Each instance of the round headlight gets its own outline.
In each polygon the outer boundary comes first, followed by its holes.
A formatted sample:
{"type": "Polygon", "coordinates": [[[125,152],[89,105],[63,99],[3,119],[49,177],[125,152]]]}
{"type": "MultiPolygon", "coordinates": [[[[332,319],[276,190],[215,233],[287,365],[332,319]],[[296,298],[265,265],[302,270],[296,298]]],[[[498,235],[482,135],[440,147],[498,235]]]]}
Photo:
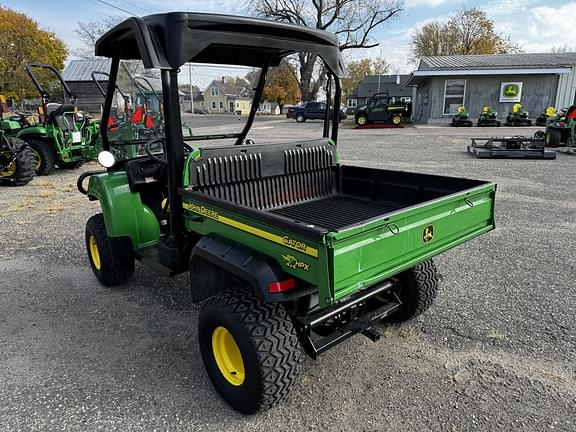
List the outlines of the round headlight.
{"type": "Polygon", "coordinates": [[[115,163],[115,158],[113,154],[111,152],[107,151],[101,151],[98,155],[97,159],[99,164],[104,168],[108,168],[112,167],[115,163]]]}

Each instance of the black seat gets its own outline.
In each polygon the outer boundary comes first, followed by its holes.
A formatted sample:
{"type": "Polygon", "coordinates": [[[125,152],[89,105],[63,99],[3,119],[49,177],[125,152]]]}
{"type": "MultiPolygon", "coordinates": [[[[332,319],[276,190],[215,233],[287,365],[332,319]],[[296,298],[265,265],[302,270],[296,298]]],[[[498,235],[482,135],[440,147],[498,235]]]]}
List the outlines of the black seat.
{"type": "Polygon", "coordinates": [[[67,112],[74,112],[76,107],[72,104],[61,104],[53,110],[48,110],[48,123],[53,124],[57,126],[63,130],[74,130],[74,125],[70,124],[70,120],[65,120],[62,115],[67,112]]]}

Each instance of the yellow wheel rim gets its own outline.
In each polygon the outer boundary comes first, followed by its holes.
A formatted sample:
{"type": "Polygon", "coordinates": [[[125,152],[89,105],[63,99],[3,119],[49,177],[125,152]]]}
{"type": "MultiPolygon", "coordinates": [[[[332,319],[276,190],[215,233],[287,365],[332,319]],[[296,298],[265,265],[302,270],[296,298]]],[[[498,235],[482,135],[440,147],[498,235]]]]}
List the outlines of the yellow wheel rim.
{"type": "Polygon", "coordinates": [[[40,167],[41,163],[41,159],[39,153],[33,148],[31,148],[34,159],[34,166],[35,170],[38,170],[40,167]]]}
{"type": "Polygon", "coordinates": [[[214,331],[212,335],[212,348],[214,357],[219,370],[224,378],[233,386],[239,386],[243,384],[245,379],[245,371],[241,353],[237,344],[232,335],[226,328],[219,326],[214,331]]]}
{"type": "MultiPolygon", "coordinates": [[[[14,160],[11,165],[8,169],[4,171],[0,171],[0,176],[3,177],[11,177],[16,173],[17,167],[17,162],[18,161],[14,160]]],[[[4,152],[2,153],[1,154],[2,158],[11,159],[12,155],[12,154],[8,152],[4,152]]]]}
{"type": "Polygon", "coordinates": [[[358,124],[361,125],[365,125],[367,121],[367,120],[365,116],[362,116],[358,117],[358,124]]]}
{"type": "Polygon", "coordinates": [[[98,247],[96,241],[95,237],[94,235],[90,235],[89,240],[89,248],[90,256],[95,268],[98,270],[102,269],[101,268],[101,264],[98,247]]]}
{"type": "Polygon", "coordinates": [[[401,123],[401,118],[398,116],[394,116],[392,119],[393,124],[397,125],[401,123]]]}

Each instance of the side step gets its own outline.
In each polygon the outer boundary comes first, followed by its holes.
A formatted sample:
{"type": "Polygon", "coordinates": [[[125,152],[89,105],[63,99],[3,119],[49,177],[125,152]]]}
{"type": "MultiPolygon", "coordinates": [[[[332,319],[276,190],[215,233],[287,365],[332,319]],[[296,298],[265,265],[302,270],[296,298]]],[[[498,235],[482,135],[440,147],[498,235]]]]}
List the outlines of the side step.
{"type": "Polygon", "coordinates": [[[332,319],[336,319],[344,313],[353,314],[353,309],[360,307],[372,297],[390,292],[395,285],[394,281],[388,280],[382,283],[353,295],[347,300],[317,313],[302,317],[297,320],[302,342],[305,350],[309,356],[315,359],[321,354],[341,342],[358,333],[362,333],[374,342],[380,339],[381,334],[376,325],[378,321],[391,315],[401,307],[401,302],[394,293],[395,300],[384,304],[378,309],[355,317],[346,324],[338,326],[331,334],[315,341],[311,336],[314,329],[332,319]]]}

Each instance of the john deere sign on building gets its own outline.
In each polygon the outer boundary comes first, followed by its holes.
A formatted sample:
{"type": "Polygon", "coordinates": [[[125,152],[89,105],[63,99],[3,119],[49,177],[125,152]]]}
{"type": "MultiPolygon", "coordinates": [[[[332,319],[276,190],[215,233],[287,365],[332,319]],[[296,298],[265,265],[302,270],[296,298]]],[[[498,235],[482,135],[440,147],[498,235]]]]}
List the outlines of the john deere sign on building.
{"type": "Polygon", "coordinates": [[[550,105],[559,109],[575,105],[576,81],[576,53],[530,53],[524,54],[474,55],[423,57],[405,85],[416,87],[416,95],[413,101],[413,120],[417,122],[430,123],[449,123],[460,106],[465,106],[473,121],[478,118],[484,106],[489,106],[497,110],[501,118],[505,118],[515,104],[520,102],[529,112],[529,117],[535,118],[550,105]]]}
{"type": "Polygon", "coordinates": [[[501,85],[499,102],[503,103],[510,102],[521,102],[522,82],[502,82],[501,85]]]}

